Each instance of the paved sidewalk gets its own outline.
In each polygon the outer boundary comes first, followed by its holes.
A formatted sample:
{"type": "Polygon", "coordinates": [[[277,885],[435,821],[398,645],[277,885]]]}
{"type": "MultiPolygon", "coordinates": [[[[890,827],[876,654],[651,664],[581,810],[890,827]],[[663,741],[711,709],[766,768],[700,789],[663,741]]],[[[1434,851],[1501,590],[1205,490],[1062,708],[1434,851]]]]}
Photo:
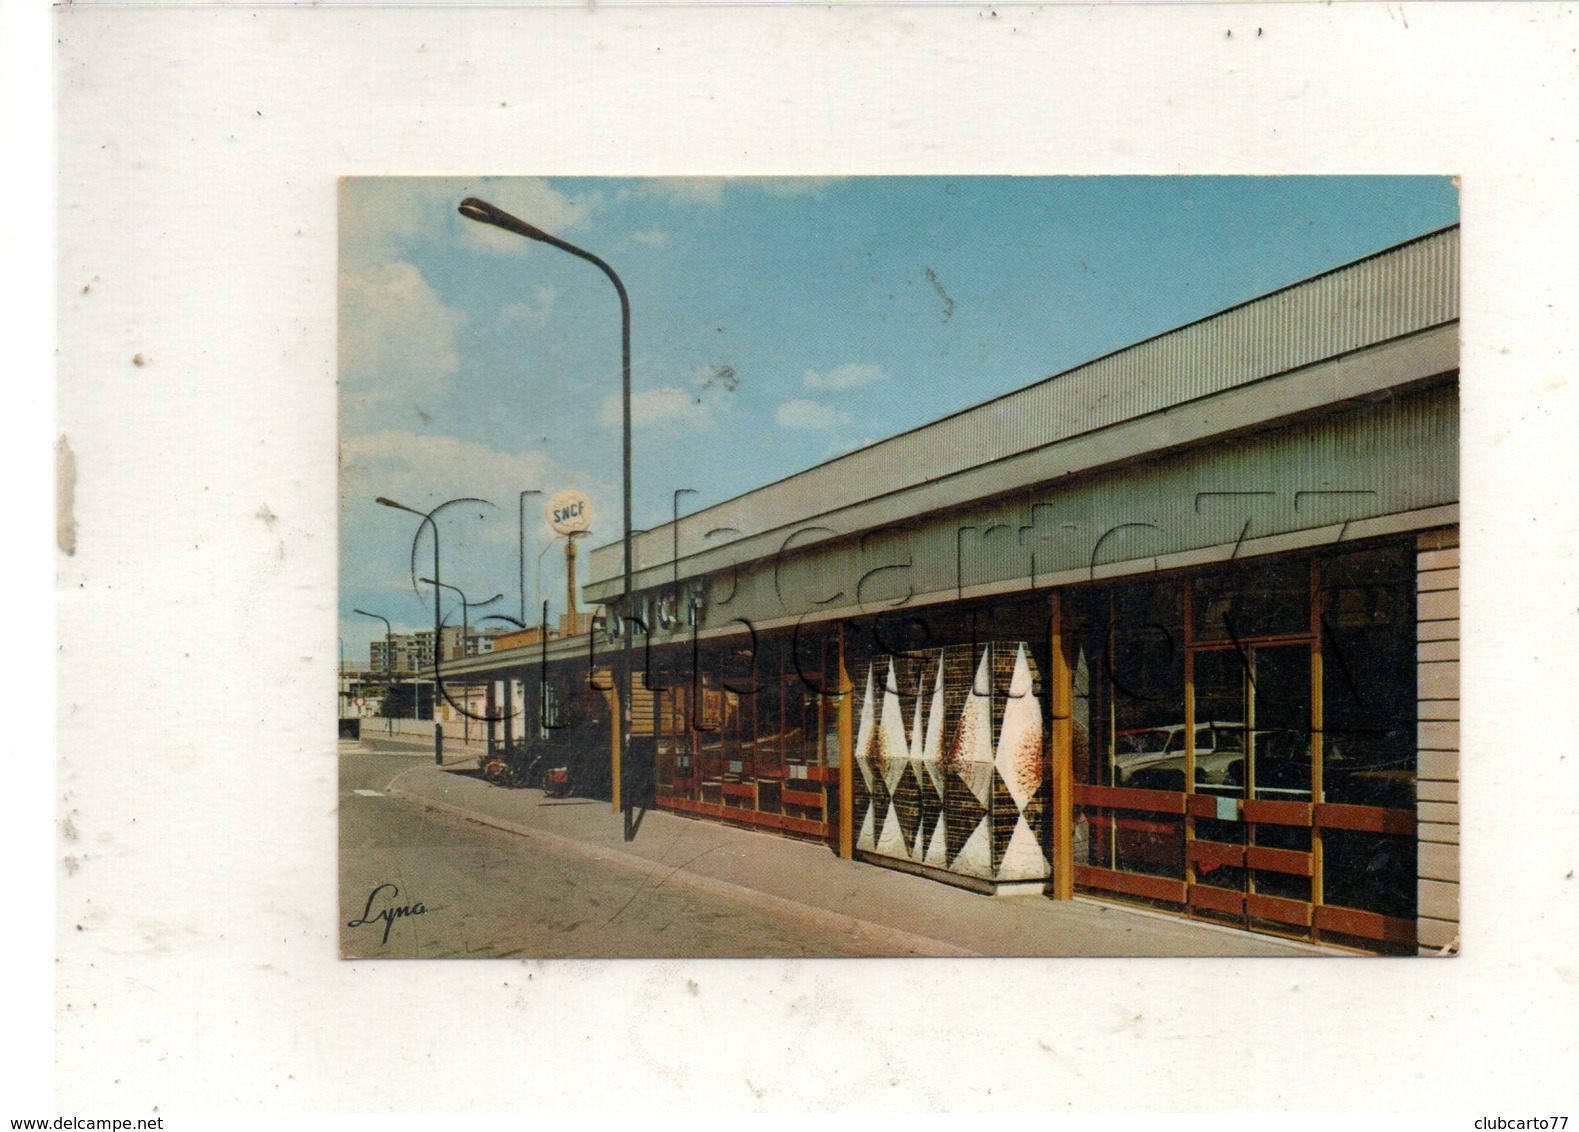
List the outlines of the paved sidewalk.
{"type": "Polygon", "coordinates": [[[645,872],[657,884],[694,884],[725,892],[750,903],[820,921],[830,929],[854,933],[896,955],[981,956],[1336,956],[1333,951],[1084,899],[1057,901],[1035,896],[989,897],[871,864],[840,859],[825,846],[660,812],[645,813],[633,841],[624,842],[621,816],[608,803],[576,798],[555,801],[536,790],[495,787],[475,774],[476,756],[446,744],[446,766],[420,763],[397,775],[388,793],[527,837],[544,839],[645,872]]]}

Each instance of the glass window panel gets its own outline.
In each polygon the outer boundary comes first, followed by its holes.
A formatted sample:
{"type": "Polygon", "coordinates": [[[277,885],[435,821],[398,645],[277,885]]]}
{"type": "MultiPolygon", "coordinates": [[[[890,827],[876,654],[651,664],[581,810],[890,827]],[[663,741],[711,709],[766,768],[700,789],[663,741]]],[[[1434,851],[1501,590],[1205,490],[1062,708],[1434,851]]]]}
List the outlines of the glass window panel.
{"type": "MultiPolygon", "coordinates": [[[[1254,891],[1260,894],[1308,902],[1312,899],[1312,881],[1308,876],[1260,868],[1251,871],[1254,891]]],[[[1279,849],[1308,854],[1312,847],[1312,837],[1310,828],[1271,825],[1262,823],[1253,826],[1253,843],[1259,847],[1279,849]]]]}
{"type": "Polygon", "coordinates": [[[1160,742],[1162,747],[1153,753],[1149,744],[1144,753],[1165,754],[1169,733],[1183,726],[1184,687],[1183,674],[1183,589],[1175,583],[1155,583],[1144,585],[1119,587],[1113,591],[1112,624],[1105,676],[1111,690],[1115,740],[1132,747],[1137,743],[1160,742]]]}
{"type": "Polygon", "coordinates": [[[1193,658],[1195,721],[1197,725],[1196,791],[1223,796],[1243,797],[1245,780],[1245,730],[1248,717],[1246,695],[1248,683],[1245,657],[1236,649],[1196,650],[1193,658]],[[1209,748],[1201,740],[1202,734],[1211,736],[1209,748]]]}
{"type": "Polygon", "coordinates": [[[1074,837],[1077,862],[1107,869],[1115,869],[1114,852],[1113,811],[1097,807],[1077,807],[1074,837]]]}
{"type": "Polygon", "coordinates": [[[1184,818],[1176,816],[1120,810],[1115,812],[1114,831],[1115,868],[1123,871],[1178,878],[1183,878],[1184,852],[1184,818]]]}
{"type": "Polygon", "coordinates": [[[1193,634],[1197,640],[1242,640],[1252,637],[1309,632],[1310,622],[1310,569],[1308,559],[1263,561],[1197,578],[1192,582],[1193,634]]]}
{"type": "MultiPolygon", "coordinates": [[[[1237,866],[1208,862],[1197,867],[1196,874],[1196,883],[1211,887],[1243,892],[1246,884],[1247,870],[1237,866]]],[[[1221,830],[1213,828],[1209,831],[1214,836],[1206,836],[1202,829],[1203,822],[1197,822],[1196,839],[1230,844],[1243,843],[1243,830],[1221,830]]],[[[1214,827],[1228,823],[1210,823],[1214,827]]]]}
{"type": "Polygon", "coordinates": [[[755,690],[761,680],[762,668],[754,642],[737,648],[732,648],[719,655],[717,667],[722,685],[737,694],[748,694],[755,690]]]}
{"type": "Polygon", "coordinates": [[[1107,638],[1108,600],[1106,590],[1088,590],[1066,593],[1064,604],[1065,621],[1063,629],[1072,658],[1073,772],[1076,783],[1092,785],[1111,785],[1110,740],[1105,708],[1107,692],[1103,669],[1107,638]]]}
{"type": "Polygon", "coordinates": [[[1323,798],[1330,802],[1400,808],[1413,807],[1415,774],[1416,654],[1413,554],[1408,546],[1368,550],[1325,560],[1322,564],[1323,737],[1323,798]]]}
{"type": "Polygon", "coordinates": [[[1324,830],[1323,835],[1323,903],[1411,919],[1416,916],[1417,864],[1415,839],[1408,837],[1341,830],[1324,830]]]}
{"type": "MultiPolygon", "coordinates": [[[[1246,695],[1249,684],[1244,656],[1236,649],[1195,650],[1192,660],[1196,726],[1196,773],[1193,792],[1225,799],[1218,804],[1224,818],[1195,817],[1193,828],[1194,840],[1229,845],[1245,845],[1249,827],[1238,818],[1238,801],[1245,793],[1245,722],[1248,718],[1246,695]],[[1210,746],[1203,742],[1203,736],[1210,736],[1210,746]]],[[[1195,881],[1205,886],[1243,892],[1249,875],[1244,868],[1207,859],[1196,866],[1195,881]]]]}
{"type": "Polygon", "coordinates": [[[1311,716],[1311,650],[1307,644],[1290,646],[1258,647],[1253,652],[1254,695],[1253,756],[1254,798],[1308,800],[1311,784],[1310,738],[1311,716]]]}
{"type": "Polygon", "coordinates": [[[781,765],[785,745],[791,723],[781,684],[775,680],[764,679],[753,697],[755,710],[755,736],[751,746],[751,756],[754,773],[770,771],[781,765]]]}

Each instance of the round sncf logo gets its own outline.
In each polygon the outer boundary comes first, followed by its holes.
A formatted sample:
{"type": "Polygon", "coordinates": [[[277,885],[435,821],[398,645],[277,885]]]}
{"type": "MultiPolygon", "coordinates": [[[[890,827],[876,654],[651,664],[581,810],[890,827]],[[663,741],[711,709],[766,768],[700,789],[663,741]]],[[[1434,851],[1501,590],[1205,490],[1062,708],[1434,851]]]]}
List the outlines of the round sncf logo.
{"type": "Polygon", "coordinates": [[[580,533],[590,530],[593,513],[591,503],[584,494],[572,489],[566,489],[557,493],[549,499],[546,515],[553,530],[560,534],[580,533]]]}

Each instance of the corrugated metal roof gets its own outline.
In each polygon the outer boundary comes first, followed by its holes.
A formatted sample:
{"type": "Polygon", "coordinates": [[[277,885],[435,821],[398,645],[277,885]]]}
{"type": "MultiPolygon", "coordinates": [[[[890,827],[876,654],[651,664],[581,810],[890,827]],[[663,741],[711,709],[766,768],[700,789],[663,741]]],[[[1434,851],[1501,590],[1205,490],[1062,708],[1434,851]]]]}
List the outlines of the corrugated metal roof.
{"type": "MultiPolygon", "coordinates": [[[[751,535],[803,523],[853,504],[910,488],[1312,364],[1457,320],[1459,312],[1459,229],[1454,226],[1402,244],[1081,365],[1027,387],[861,449],[683,518],[679,524],[682,557],[751,535]],[[730,530],[729,537],[705,539],[707,531],[730,530]]],[[[667,524],[636,537],[634,555],[638,569],[672,559],[672,534],[667,524]]],[[[591,552],[590,579],[606,583],[622,570],[618,542],[591,552]]]]}

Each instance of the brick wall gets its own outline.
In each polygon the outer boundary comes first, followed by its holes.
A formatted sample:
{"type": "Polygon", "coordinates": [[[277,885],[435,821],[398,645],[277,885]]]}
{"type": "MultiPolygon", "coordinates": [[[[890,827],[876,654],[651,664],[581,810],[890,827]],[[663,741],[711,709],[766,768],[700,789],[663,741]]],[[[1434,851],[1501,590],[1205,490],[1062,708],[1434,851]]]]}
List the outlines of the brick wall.
{"type": "Polygon", "coordinates": [[[1459,937],[1459,544],[1457,528],[1421,534],[1417,541],[1418,739],[1417,810],[1418,832],[1418,941],[1421,954],[1456,953],[1459,937]]]}

